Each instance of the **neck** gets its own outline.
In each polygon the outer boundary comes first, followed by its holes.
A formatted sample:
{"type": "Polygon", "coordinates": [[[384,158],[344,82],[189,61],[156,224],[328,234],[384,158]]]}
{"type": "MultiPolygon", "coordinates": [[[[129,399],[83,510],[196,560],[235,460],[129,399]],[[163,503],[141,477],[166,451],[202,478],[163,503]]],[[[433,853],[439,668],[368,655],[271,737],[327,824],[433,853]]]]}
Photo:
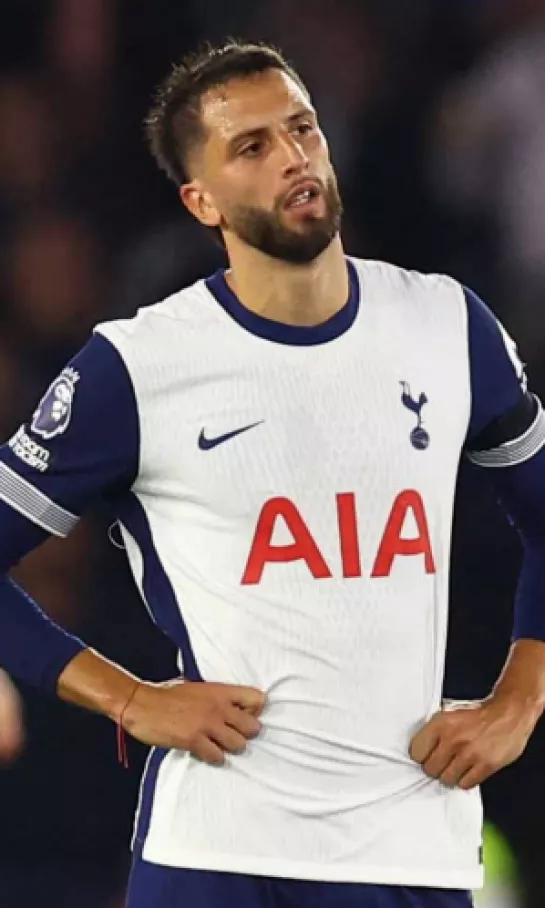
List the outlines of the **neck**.
{"type": "Polygon", "coordinates": [[[246,247],[242,250],[229,249],[230,269],[225,275],[227,283],[244,306],[260,316],[289,325],[314,326],[323,323],[333,316],[346,304],[349,294],[349,279],[341,241],[338,234],[329,246],[318,258],[308,265],[294,265],[271,258],[254,249],[246,247]]]}

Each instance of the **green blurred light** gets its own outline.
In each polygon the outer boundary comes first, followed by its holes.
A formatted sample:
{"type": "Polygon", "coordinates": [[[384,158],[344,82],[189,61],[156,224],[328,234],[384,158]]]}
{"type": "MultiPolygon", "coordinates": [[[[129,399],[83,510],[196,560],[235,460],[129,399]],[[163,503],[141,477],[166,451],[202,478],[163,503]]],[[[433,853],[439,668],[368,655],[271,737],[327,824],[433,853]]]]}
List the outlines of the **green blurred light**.
{"type": "Polygon", "coordinates": [[[487,883],[515,882],[517,876],[517,868],[515,859],[511,849],[504,835],[492,823],[486,822],[484,829],[483,841],[484,847],[484,864],[487,883]]]}

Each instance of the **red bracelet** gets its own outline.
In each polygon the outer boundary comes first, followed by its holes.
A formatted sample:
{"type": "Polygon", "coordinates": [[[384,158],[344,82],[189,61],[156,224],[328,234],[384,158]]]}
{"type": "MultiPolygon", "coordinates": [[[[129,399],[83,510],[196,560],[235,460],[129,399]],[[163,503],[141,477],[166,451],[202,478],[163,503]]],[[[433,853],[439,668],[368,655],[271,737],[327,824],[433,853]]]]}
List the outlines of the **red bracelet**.
{"type": "Polygon", "coordinates": [[[117,749],[118,761],[127,769],[129,766],[127,744],[125,731],[123,727],[123,720],[125,712],[132,701],[140,685],[140,681],[138,681],[131,693],[123,708],[117,721],[117,749]]]}

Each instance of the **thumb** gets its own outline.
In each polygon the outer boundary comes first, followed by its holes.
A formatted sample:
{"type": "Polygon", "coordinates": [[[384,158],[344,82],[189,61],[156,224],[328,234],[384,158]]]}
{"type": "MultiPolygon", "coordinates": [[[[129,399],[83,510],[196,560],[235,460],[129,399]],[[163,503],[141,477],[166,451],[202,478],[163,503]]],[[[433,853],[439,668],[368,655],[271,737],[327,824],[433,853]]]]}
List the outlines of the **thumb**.
{"type": "Polygon", "coordinates": [[[229,688],[228,693],[233,704],[250,711],[256,716],[260,714],[266,703],[266,695],[256,688],[241,686],[233,686],[229,688]]]}
{"type": "Polygon", "coordinates": [[[424,763],[439,742],[440,737],[437,720],[441,713],[437,713],[428,721],[422,727],[413,737],[410,743],[409,752],[410,757],[417,763],[424,763]]]}

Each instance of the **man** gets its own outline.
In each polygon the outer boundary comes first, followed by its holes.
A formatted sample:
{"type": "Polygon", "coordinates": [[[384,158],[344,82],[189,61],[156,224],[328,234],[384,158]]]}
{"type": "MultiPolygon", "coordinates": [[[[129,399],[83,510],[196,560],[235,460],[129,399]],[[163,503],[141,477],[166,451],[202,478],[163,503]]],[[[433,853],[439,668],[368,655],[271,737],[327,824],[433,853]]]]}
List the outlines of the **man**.
{"type": "Polygon", "coordinates": [[[469,890],[480,885],[481,807],[477,784],[521,754],[545,704],[544,588],[545,420],[540,403],[529,393],[513,344],[481,301],[449,278],[406,272],[389,265],[345,258],[339,234],[341,205],[326,143],[305,86],[274,49],[232,43],[187,60],[172,71],[147,122],[156,160],[177,183],[181,200],[201,224],[221,233],[231,267],[126,320],[104,324],[53,384],[25,425],[1,452],[0,481],[3,569],[50,533],[66,535],[96,495],[107,497],[118,516],[134,576],[149,610],[180,650],[181,678],[160,686],[134,678],[53,625],[8,581],[3,582],[0,658],[12,673],[109,717],[153,749],[147,764],[136,824],[128,908],[177,908],[182,905],[296,908],[458,908],[470,904],[469,890]],[[491,470],[513,519],[527,540],[517,605],[515,639],[507,665],[491,696],[471,709],[441,710],[452,503],[460,454],[491,470]]]}

